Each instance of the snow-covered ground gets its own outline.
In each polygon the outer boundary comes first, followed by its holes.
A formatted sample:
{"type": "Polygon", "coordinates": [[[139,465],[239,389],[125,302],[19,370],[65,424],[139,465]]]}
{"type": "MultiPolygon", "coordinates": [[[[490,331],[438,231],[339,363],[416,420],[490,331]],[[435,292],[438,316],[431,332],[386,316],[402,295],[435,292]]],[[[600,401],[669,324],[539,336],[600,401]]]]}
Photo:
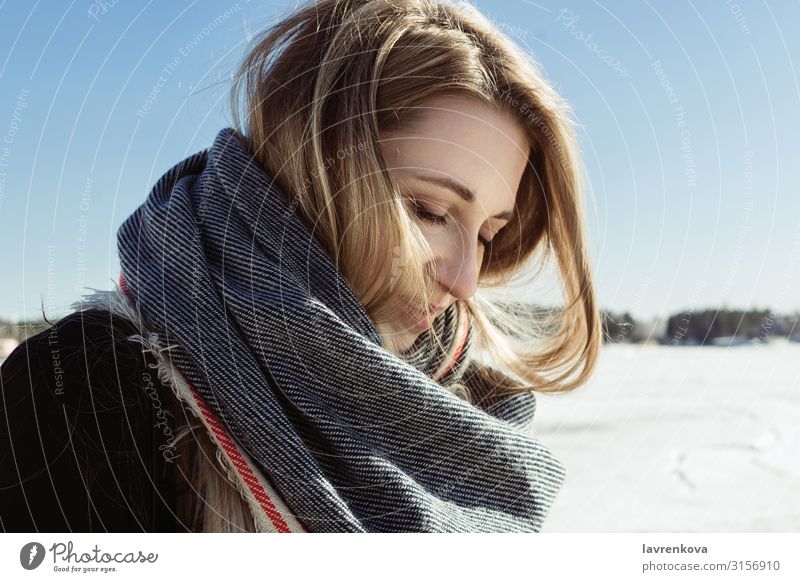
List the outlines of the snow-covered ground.
{"type": "Polygon", "coordinates": [[[605,345],[596,373],[587,385],[569,394],[554,396],[538,395],[534,436],[544,442],[565,464],[568,477],[545,523],[544,532],[686,531],[691,532],[800,531],[800,343],[775,342],[765,345],[726,348],[605,345]]]}
{"type": "Polygon", "coordinates": [[[548,446],[566,466],[567,478],[542,530],[548,532],[686,531],[691,532],[800,531],[800,343],[775,342],[765,346],[713,347],[677,347],[604,345],[597,370],[589,384],[569,394],[556,396],[538,395],[534,436],[548,446]]]}
{"type": "Polygon", "coordinates": [[[0,363],[19,345],[18,341],[12,338],[2,338],[0,341],[0,363]]]}

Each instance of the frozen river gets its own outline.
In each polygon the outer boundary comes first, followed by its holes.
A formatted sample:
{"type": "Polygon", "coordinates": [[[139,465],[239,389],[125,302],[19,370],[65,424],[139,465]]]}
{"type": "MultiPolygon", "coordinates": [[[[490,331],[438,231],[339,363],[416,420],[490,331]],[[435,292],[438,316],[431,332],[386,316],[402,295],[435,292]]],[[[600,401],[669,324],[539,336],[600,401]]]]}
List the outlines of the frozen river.
{"type": "Polygon", "coordinates": [[[767,345],[726,348],[605,345],[597,370],[590,383],[572,393],[558,396],[539,395],[534,434],[560,458],[567,468],[567,479],[545,523],[544,532],[686,531],[691,532],[800,531],[800,343],[775,342],[767,345]]]}

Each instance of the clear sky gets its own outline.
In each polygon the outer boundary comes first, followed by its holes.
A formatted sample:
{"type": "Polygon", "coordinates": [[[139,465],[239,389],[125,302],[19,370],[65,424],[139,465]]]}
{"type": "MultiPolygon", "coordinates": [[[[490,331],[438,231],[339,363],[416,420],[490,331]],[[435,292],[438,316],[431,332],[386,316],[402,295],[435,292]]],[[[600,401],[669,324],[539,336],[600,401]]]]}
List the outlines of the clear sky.
{"type": "MultiPolygon", "coordinates": [[[[653,1],[602,3],[588,1],[553,3],[512,0],[475,4],[523,48],[537,56],[547,76],[573,106],[586,170],[587,220],[591,256],[601,307],[647,317],[706,307],[800,309],[800,42],[796,34],[800,2],[653,1]]],[[[0,2],[0,230],[4,281],[0,286],[0,318],[36,317],[42,300],[54,312],[63,313],[86,287],[107,289],[118,274],[115,233],[121,223],[141,202],[160,175],[181,159],[209,145],[220,128],[230,125],[228,98],[229,78],[245,50],[249,36],[295,5],[288,2],[140,2],[102,0],[65,3],[0,2]]]]}

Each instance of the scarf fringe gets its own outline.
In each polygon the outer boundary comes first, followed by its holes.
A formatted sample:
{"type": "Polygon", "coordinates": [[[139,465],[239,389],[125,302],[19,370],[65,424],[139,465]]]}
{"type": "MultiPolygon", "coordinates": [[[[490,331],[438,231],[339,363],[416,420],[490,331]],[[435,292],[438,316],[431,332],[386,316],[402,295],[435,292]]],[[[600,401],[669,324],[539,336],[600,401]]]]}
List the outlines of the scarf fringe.
{"type": "MultiPolygon", "coordinates": [[[[202,423],[215,446],[215,454],[218,465],[230,484],[234,486],[250,510],[256,531],[260,533],[289,533],[306,531],[247,453],[238,444],[202,397],[171,362],[167,352],[175,346],[164,345],[159,335],[154,333],[128,335],[127,339],[140,345],[143,352],[152,354],[157,363],[148,365],[155,370],[162,385],[169,387],[174,397],[202,423]]],[[[71,306],[77,310],[95,308],[107,310],[130,321],[141,331],[145,329],[138,311],[125,293],[126,285],[122,276],[118,286],[115,281],[113,290],[103,290],[91,288],[93,292],[71,306]]],[[[169,445],[174,447],[177,435],[169,445]]]]}

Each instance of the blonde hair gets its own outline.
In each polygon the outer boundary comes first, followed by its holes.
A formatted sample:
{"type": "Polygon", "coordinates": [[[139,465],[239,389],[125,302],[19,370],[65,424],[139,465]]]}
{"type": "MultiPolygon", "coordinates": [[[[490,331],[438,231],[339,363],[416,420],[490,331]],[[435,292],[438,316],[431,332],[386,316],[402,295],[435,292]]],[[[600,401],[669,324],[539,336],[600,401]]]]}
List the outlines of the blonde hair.
{"type": "MultiPolygon", "coordinates": [[[[399,302],[427,305],[434,283],[429,246],[403,204],[401,192],[388,173],[378,142],[382,133],[425,121],[424,101],[442,94],[467,96],[511,113],[528,135],[530,157],[517,193],[515,216],[486,248],[476,297],[462,302],[474,319],[476,348],[485,355],[477,371],[501,393],[521,391],[566,392],[586,383],[596,365],[601,338],[601,326],[586,245],[580,183],[580,164],[568,106],[546,81],[537,64],[471,5],[422,0],[323,0],[300,7],[260,34],[234,77],[230,101],[234,125],[252,153],[281,188],[347,280],[392,351],[395,347],[391,333],[399,302]],[[533,280],[553,256],[563,284],[564,306],[555,309],[523,303],[503,303],[483,296],[481,289],[505,288],[528,273],[533,280]]],[[[253,519],[239,493],[214,463],[214,445],[197,422],[180,432],[181,469],[193,486],[179,495],[178,514],[192,531],[253,531],[253,519]]]]}
{"type": "Polygon", "coordinates": [[[483,373],[502,391],[566,392],[584,384],[595,367],[601,342],[601,326],[586,245],[580,183],[580,165],[568,106],[546,81],[536,62],[471,5],[422,0],[323,0],[303,6],[264,31],[256,40],[234,78],[231,96],[232,121],[255,157],[273,177],[336,264],[392,350],[394,346],[390,332],[401,302],[427,306],[435,283],[429,247],[403,203],[401,193],[388,172],[378,144],[381,133],[413,123],[425,123],[424,100],[443,94],[465,95],[511,113],[525,131],[532,148],[518,191],[515,216],[487,247],[480,273],[479,288],[503,288],[538,263],[534,277],[554,254],[564,291],[564,307],[549,310],[529,304],[506,304],[478,295],[464,302],[474,318],[477,349],[485,355],[483,373]]]}
{"type": "Polygon", "coordinates": [[[178,528],[184,528],[191,532],[215,533],[252,533],[257,531],[251,509],[230,476],[220,457],[222,452],[212,440],[206,427],[193,414],[186,405],[173,395],[172,403],[176,408],[176,417],[186,419],[172,442],[176,451],[176,484],[175,511],[178,528]]]}

